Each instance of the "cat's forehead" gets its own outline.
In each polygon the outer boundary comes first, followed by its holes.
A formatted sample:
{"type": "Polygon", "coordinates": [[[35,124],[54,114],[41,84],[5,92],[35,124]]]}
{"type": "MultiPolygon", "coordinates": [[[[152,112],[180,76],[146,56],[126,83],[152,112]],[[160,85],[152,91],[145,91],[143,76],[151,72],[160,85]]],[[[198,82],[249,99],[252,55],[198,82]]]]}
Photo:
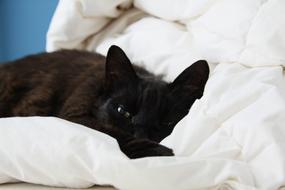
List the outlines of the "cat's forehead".
{"type": "Polygon", "coordinates": [[[168,92],[168,88],[167,83],[160,81],[154,81],[148,82],[149,81],[142,83],[142,84],[138,90],[139,90],[139,93],[144,95],[145,96],[160,96],[164,94],[166,95],[168,92]]]}
{"type": "Polygon", "coordinates": [[[168,102],[169,92],[168,87],[166,83],[156,83],[150,82],[152,83],[147,83],[142,87],[140,89],[138,93],[138,98],[142,107],[146,107],[154,109],[159,109],[161,106],[162,105],[167,103],[168,102]]]}
{"type": "Polygon", "coordinates": [[[163,91],[167,90],[168,83],[164,81],[160,80],[143,80],[140,84],[140,85],[143,90],[148,89],[152,91],[163,91]]]}
{"type": "Polygon", "coordinates": [[[127,87],[122,89],[114,94],[113,99],[114,102],[118,102],[121,104],[125,105],[125,107],[131,110],[133,109],[140,110],[157,110],[169,103],[169,99],[170,95],[168,88],[168,84],[165,82],[141,81],[136,87],[132,86],[127,87]]]}

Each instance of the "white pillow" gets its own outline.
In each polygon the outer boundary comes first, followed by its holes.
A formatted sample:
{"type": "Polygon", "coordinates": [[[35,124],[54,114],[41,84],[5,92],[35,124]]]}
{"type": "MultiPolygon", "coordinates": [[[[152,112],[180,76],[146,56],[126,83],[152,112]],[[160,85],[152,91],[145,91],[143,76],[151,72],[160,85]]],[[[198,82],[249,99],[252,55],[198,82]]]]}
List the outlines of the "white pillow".
{"type": "Polygon", "coordinates": [[[105,184],[104,179],[99,177],[106,176],[102,172],[108,171],[108,168],[112,167],[112,159],[128,160],[128,158],[121,152],[115,139],[107,135],[80,125],[56,118],[50,117],[15,117],[11,118],[0,118],[0,183],[13,182],[18,180],[28,182],[47,185],[79,188],[88,187],[97,184],[105,184]]]}

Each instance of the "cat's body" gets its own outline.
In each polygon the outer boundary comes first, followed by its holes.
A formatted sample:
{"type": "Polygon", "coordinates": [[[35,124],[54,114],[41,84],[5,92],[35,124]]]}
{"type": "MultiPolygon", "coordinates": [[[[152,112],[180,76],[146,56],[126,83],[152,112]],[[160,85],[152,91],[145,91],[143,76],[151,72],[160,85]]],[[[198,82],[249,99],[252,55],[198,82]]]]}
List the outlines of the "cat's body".
{"type": "Polygon", "coordinates": [[[186,115],[194,101],[202,96],[203,90],[208,77],[208,68],[204,62],[193,70],[201,69],[198,80],[189,86],[183,84],[186,76],[178,78],[173,84],[167,84],[154,75],[139,67],[132,67],[128,59],[119,47],[114,46],[110,48],[106,58],[98,54],[73,50],[67,50],[51,53],[45,53],[28,57],[0,66],[0,117],[23,116],[56,116],[74,122],[82,124],[93,129],[101,131],[116,138],[123,152],[131,158],[150,156],[169,155],[173,154],[171,150],[157,143],[165,137],[170,134],[175,124],[186,115]]]}

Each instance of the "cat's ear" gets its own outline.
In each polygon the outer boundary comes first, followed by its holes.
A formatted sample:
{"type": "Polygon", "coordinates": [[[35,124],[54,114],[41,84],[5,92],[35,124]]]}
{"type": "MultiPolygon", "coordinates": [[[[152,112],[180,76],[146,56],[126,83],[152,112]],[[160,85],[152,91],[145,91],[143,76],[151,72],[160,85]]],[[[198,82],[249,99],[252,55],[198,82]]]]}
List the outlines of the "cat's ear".
{"type": "Polygon", "coordinates": [[[195,101],[195,99],[198,99],[202,97],[204,90],[204,88],[209,76],[209,67],[207,62],[203,60],[199,60],[184,70],[169,86],[170,89],[172,94],[174,95],[177,100],[190,100],[195,101]]]}
{"type": "Polygon", "coordinates": [[[124,52],[120,47],[113,45],[109,48],[106,58],[106,69],[105,73],[106,81],[107,88],[120,88],[127,85],[136,83],[138,80],[138,78],[132,65],[130,61],[124,52]]]}

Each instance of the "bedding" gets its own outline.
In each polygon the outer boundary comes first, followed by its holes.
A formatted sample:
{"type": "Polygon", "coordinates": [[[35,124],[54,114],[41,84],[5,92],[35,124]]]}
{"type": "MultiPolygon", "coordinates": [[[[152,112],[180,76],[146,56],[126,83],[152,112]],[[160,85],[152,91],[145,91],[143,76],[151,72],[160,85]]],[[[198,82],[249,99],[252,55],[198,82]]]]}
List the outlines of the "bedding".
{"type": "MultiPolygon", "coordinates": [[[[21,183],[12,183],[14,184],[9,184],[1,185],[0,189],[3,190],[82,190],[82,189],[60,188],[56,187],[52,187],[37,185],[33,184],[21,183]]],[[[94,186],[94,187],[87,189],[90,190],[115,190],[111,187],[104,187],[94,186]]]]}
{"type": "Polygon", "coordinates": [[[198,59],[206,59],[211,65],[211,75],[205,89],[204,96],[195,102],[189,113],[176,127],[170,136],[160,143],[173,148],[176,157],[152,157],[133,160],[128,159],[120,150],[115,140],[106,135],[79,125],[55,118],[30,117],[26,118],[0,118],[0,183],[19,181],[61,187],[80,188],[89,187],[93,185],[112,185],[119,189],[132,190],[152,189],[156,190],[225,189],[247,190],[264,189],[272,190],[285,188],[285,81],[284,77],[285,55],[285,1],[281,0],[182,0],[178,1],[158,0],[154,1],[148,0],[61,0],[53,18],[47,36],[47,51],[53,51],[64,48],[84,49],[105,54],[110,44],[116,44],[123,48],[134,63],[142,65],[158,74],[164,74],[165,80],[172,80],[184,69],[198,59]]]}

